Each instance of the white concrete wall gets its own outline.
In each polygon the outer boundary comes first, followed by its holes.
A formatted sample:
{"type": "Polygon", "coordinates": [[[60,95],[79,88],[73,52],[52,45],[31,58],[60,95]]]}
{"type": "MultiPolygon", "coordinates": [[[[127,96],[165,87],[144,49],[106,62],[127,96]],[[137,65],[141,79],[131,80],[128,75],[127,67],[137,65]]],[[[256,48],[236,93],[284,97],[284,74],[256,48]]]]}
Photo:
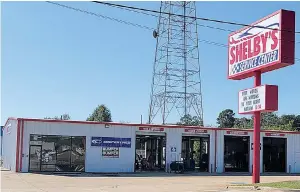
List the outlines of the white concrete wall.
{"type": "Polygon", "coordinates": [[[25,121],[24,126],[24,141],[23,145],[22,172],[28,172],[29,160],[29,146],[30,134],[53,135],[78,136],[86,136],[86,148],[85,171],[88,172],[134,172],[135,152],[135,127],[126,126],[112,125],[108,128],[105,128],[105,125],[95,124],[83,124],[51,122],[52,123],[42,122],[35,122],[25,121]],[[114,137],[131,138],[131,148],[120,148],[120,158],[102,158],[102,147],[95,147],[91,146],[91,136],[99,137],[114,137]]]}
{"type": "Polygon", "coordinates": [[[9,120],[6,126],[3,131],[2,144],[2,151],[3,167],[10,170],[15,171],[16,171],[16,156],[17,136],[17,120],[9,120]]]}
{"type": "Polygon", "coordinates": [[[300,134],[290,134],[286,137],[288,138],[287,145],[288,150],[287,153],[287,162],[288,172],[293,173],[300,173],[300,134]]]}
{"type": "Polygon", "coordinates": [[[180,161],[181,159],[181,153],[182,149],[181,143],[182,137],[182,133],[181,129],[177,128],[168,128],[170,129],[165,129],[166,131],[166,171],[169,172],[170,170],[170,164],[174,161],[180,161]],[[176,152],[171,152],[171,148],[174,147],[176,148],[176,152]]]}

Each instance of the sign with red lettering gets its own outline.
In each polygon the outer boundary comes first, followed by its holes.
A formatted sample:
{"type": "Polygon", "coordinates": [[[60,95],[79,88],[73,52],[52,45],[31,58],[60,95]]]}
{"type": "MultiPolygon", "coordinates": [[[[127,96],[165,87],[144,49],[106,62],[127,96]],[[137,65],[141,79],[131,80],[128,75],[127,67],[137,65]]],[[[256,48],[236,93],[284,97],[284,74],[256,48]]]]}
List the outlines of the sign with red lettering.
{"type": "Polygon", "coordinates": [[[226,131],[226,134],[235,135],[248,135],[248,132],[244,131],[226,131]]]}
{"type": "Polygon", "coordinates": [[[274,85],[262,85],[264,86],[260,86],[249,89],[243,90],[239,92],[239,114],[250,114],[257,111],[266,112],[270,112],[277,111],[278,109],[278,86],[274,85]]]}
{"type": "Polygon", "coordinates": [[[142,131],[146,131],[159,132],[163,132],[164,130],[164,128],[150,127],[139,127],[139,130],[142,131]]]}
{"type": "Polygon", "coordinates": [[[295,52],[295,11],[280,10],[250,25],[230,34],[228,39],[229,43],[228,56],[228,79],[239,80],[254,76],[254,71],[260,71],[263,73],[277,69],[294,64],[295,52]]]}
{"type": "Polygon", "coordinates": [[[192,133],[207,133],[207,130],[199,129],[187,128],[183,130],[185,131],[183,132],[192,133]]]}
{"type": "Polygon", "coordinates": [[[276,136],[283,137],[286,135],[282,133],[265,133],[265,136],[276,136]]]}

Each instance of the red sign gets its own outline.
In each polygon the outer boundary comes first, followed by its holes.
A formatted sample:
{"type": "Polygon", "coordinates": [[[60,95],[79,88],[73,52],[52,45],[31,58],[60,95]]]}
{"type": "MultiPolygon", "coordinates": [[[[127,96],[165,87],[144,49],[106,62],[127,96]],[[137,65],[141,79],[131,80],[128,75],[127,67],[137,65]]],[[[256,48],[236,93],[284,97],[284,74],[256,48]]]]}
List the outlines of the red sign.
{"type": "Polygon", "coordinates": [[[295,11],[280,10],[254,23],[230,34],[228,40],[228,79],[239,80],[254,76],[254,71],[260,71],[264,73],[294,64],[295,52],[295,11]]]}
{"type": "Polygon", "coordinates": [[[283,137],[286,135],[282,133],[265,133],[265,136],[278,136],[283,137]]]}
{"type": "Polygon", "coordinates": [[[278,109],[278,86],[274,85],[264,85],[256,87],[250,89],[246,89],[241,91],[239,91],[239,114],[249,114],[253,113],[257,111],[264,112],[270,112],[277,111],[278,109]]]}
{"type": "Polygon", "coordinates": [[[207,130],[199,129],[188,128],[183,130],[185,131],[183,132],[194,133],[207,133],[207,130]]]}
{"type": "Polygon", "coordinates": [[[242,131],[228,131],[225,133],[232,135],[248,135],[248,132],[242,131]]]}
{"type": "Polygon", "coordinates": [[[163,132],[164,130],[164,128],[149,127],[139,127],[139,130],[142,131],[146,131],[159,132],[163,132]]]}

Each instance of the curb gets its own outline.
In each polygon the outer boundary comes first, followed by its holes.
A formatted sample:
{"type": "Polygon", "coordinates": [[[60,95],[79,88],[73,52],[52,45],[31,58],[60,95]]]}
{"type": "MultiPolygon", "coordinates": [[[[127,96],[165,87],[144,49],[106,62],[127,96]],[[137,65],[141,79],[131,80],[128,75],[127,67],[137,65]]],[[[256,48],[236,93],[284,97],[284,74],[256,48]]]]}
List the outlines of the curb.
{"type": "Polygon", "coordinates": [[[228,188],[226,189],[245,189],[254,190],[254,191],[258,190],[262,191],[267,190],[271,191],[275,190],[279,192],[279,191],[284,192],[300,192],[300,189],[294,189],[278,188],[256,186],[249,186],[235,185],[231,185],[226,187],[228,188]]]}
{"type": "Polygon", "coordinates": [[[227,189],[245,189],[256,190],[260,187],[250,186],[236,185],[231,185],[227,186],[227,189]]]}

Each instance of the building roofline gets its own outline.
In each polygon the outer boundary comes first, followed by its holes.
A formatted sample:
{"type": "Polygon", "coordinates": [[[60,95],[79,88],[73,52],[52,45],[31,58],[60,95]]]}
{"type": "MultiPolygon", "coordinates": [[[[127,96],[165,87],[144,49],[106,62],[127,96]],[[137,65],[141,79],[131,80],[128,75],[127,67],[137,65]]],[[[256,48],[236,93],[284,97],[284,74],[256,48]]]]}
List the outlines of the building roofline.
{"type": "MultiPolygon", "coordinates": [[[[226,128],[208,127],[194,126],[174,125],[167,125],[151,124],[131,123],[110,122],[103,122],[89,121],[69,120],[65,120],[47,119],[27,118],[19,118],[12,117],[8,118],[4,126],[4,128],[7,124],[9,120],[20,120],[34,122],[42,122],[61,123],[81,124],[107,125],[131,126],[140,127],[151,127],[170,128],[184,128],[203,129],[217,130],[236,131],[242,131],[253,132],[253,129],[248,129],[230,128],[226,128]]],[[[294,134],[300,134],[300,132],[295,131],[291,131],[271,130],[261,130],[261,132],[279,133],[294,134]]]]}

